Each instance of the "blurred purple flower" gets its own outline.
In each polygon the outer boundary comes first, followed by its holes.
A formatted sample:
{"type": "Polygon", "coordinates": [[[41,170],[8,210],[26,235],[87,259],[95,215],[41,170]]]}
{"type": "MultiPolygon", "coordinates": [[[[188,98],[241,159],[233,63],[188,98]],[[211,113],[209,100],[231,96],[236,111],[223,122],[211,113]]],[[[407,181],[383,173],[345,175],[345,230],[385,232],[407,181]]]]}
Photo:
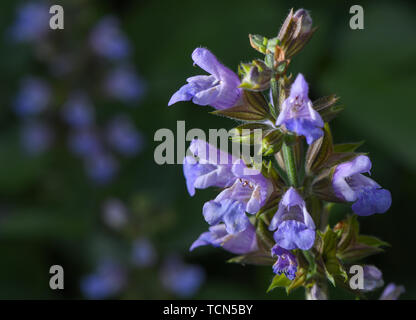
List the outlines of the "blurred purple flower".
{"type": "Polygon", "coordinates": [[[205,272],[200,266],[194,265],[185,264],[182,260],[177,257],[168,257],[163,266],[161,272],[161,281],[163,286],[169,291],[182,298],[188,298],[196,294],[196,293],[204,281],[205,279],[205,272]]]}
{"type": "Polygon", "coordinates": [[[235,105],[241,97],[242,91],[239,87],[241,81],[236,74],[219,62],[215,56],[207,48],[196,48],[192,54],[193,62],[211,75],[200,75],[191,77],[186,80],[188,83],[181,87],[178,91],[174,93],[169,102],[168,106],[172,105],[179,101],[187,101],[192,100],[193,103],[200,105],[209,105],[217,109],[226,109],[235,105]]]}
{"type": "Polygon", "coordinates": [[[384,284],[382,272],[376,267],[373,265],[365,265],[364,267],[363,265],[364,275],[364,287],[363,291],[372,291],[383,286],[384,284]]]}
{"type": "Polygon", "coordinates": [[[344,201],[353,202],[352,208],[355,213],[362,216],[367,216],[376,213],[383,213],[387,211],[391,205],[391,193],[387,190],[382,188],[380,185],[370,178],[363,175],[362,173],[368,172],[369,173],[371,169],[371,160],[366,156],[360,155],[350,161],[339,164],[336,168],[333,176],[332,183],[334,191],[337,197],[344,201]]]}
{"type": "Polygon", "coordinates": [[[111,198],[106,201],[103,205],[103,219],[108,226],[115,229],[119,229],[123,227],[127,224],[128,218],[128,212],[126,207],[123,202],[115,198],[111,198]]]}
{"type": "Polygon", "coordinates": [[[124,270],[120,265],[113,261],[107,260],[100,264],[95,272],[85,277],[81,281],[81,290],[85,296],[89,299],[103,299],[111,297],[117,294],[124,286],[126,282],[126,275],[124,270]]]}
{"type": "Polygon", "coordinates": [[[53,131],[46,124],[39,122],[31,122],[23,124],[23,125],[20,131],[20,137],[22,146],[25,151],[29,154],[33,155],[37,155],[44,152],[49,149],[53,141],[54,137],[53,131]]]}
{"type": "Polygon", "coordinates": [[[99,184],[104,184],[108,183],[113,179],[117,172],[119,166],[117,161],[109,154],[102,152],[97,153],[90,156],[85,159],[85,166],[87,174],[91,180],[99,184]]]}
{"type": "Polygon", "coordinates": [[[278,210],[274,216],[270,224],[269,229],[271,231],[277,230],[273,235],[277,245],[287,250],[299,249],[304,250],[308,250],[313,246],[315,239],[315,225],[311,217],[306,208],[305,202],[295,189],[292,186],[283,196],[279,204],[278,210]]]}
{"type": "Polygon", "coordinates": [[[405,293],[405,289],[403,285],[397,286],[396,284],[392,283],[389,283],[385,288],[379,300],[397,300],[401,294],[405,293]]]}
{"type": "Polygon", "coordinates": [[[120,153],[126,156],[133,156],[140,152],[143,146],[144,141],[142,136],[136,129],[132,121],[126,116],[118,116],[111,120],[107,127],[106,133],[107,139],[111,147],[120,153]]]}
{"type": "Polygon", "coordinates": [[[68,140],[68,145],[71,152],[77,156],[84,157],[96,154],[100,152],[102,148],[101,143],[97,134],[93,129],[85,128],[86,129],[81,129],[73,131],[74,132],[69,133],[68,140]]]}
{"type": "Polygon", "coordinates": [[[230,252],[236,254],[245,254],[256,251],[258,250],[257,239],[255,229],[253,225],[249,224],[245,230],[236,234],[227,234],[226,228],[224,224],[220,224],[213,226],[209,227],[209,231],[202,233],[199,237],[191,246],[190,251],[191,251],[200,246],[209,245],[216,247],[221,247],[230,252]]]}
{"type": "Polygon", "coordinates": [[[122,101],[127,103],[131,103],[136,102],[143,96],[145,89],[145,84],[142,78],[136,73],[134,69],[128,66],[121,66],[114,69],[108,74],[104,82],[104,88],[106,93],[111,97],[122,101]]]}
{"type": "Polygon", "coordinates": [[[305,136],[308,144],[312,143],[323,135],[322,127],[325,125],[321,117],[317,111],[313,109],[312,103],[308,96],[309,88],[302,74],[298,74],[290,89],[290,96],[282,103],[282,110],[277,119],[276,125],[284,125],[288,130],[296,133],[296,134],[305,136]]]}
{"type": "Polygon", "coordinates": [[[289,280],[295,279],[298,264],[295,256],[289,251],[276,245],[271,249],[271,253],[273,257],[277,257],[277,260],[273,266],[273,272],[279,275],[284,273],[289,280]]]}
{"type": "Polygon", "coordinates": [[[85,127],[90,126],[94,123],[94,108],[91,102],[86,94],[82,92],[76,92],[71,94],[66,102],[63,107],[62,116],[66,123],[71,126],[77,128],[85,127]]]}
{"type": "Polygon", "coordinates": [[[120,24],[118,19],[112,16],[108,16],[101,19],[96,25],[93,29],[90,35],[90,44],[93,51],[97,54],[103,57],[113,60],[118,60],[123,59],[129,56],[131,50],[131,46],[129,41],[120,28],[120,24]]]}
{"type": "Polygon", "coordinates": [[[132,261],[135,266],[140,267],[147,267],[152,266],[156,262],[157,254],[155,249],[152,243],[148,239],[144,238],[139,238],[141,239],[137,239],[133,242],[132,255],[132,261]]]}
{"type": "Polygon", "coordinates": [[[23,79],[18,93],[14,101],[14,109],[16,114],[20,116],[36,115],[46,109],[50,101],[51,97],[51,93],[49,85],[44,81],[38,78],[29,76],[23,79]]]}
{"type": "Polygon", "coordinates": [[[9,33],[13,40],[17,42],[24,42],[35,41],[39,40],[45,36],[49,29],[49,18],[50,20],[49,8],[46,4],[37,2],[33,2],[29,3],[26,3],[18,7],[17,11],[17,15],[16,19],[11,28],[9,33]]]}

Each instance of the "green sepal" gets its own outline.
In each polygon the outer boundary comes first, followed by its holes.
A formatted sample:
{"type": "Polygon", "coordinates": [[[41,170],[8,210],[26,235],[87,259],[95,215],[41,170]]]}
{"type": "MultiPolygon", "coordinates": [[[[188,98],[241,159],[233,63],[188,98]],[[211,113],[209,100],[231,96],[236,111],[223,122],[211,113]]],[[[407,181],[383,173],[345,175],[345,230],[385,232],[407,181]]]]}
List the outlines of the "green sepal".
{"type": "Polygon", "coordinates": [[[341,105],[337,105],[339,106],[333,106],[320,112],[321,118],[322,118],[324,122],[329,122],[332,120],[340,113],[344,110],[344,107],[341,105]]]}
{"type": "Polygon", "coordinates": [[[275,129],[267,133],[264,137],[262,141],[262,152],[264,156],[272,155],[273,154],[277,153],[281,149],[284,138],[284,136],[283,132],[279,129],[275,129]]]}
{"type": "Polygon", "coordinates": [[[268,225],[262,220],[264,219],[258,219],[257,221],[256,232],[257,238],[259,242],[258,245],[267,252],[270,252],[271,248],[275,245],[275,242],[273,238],[272,232],[268,230],[268,225]]]}
{"type": "Polygon", "coordinates": [[[340,260],[336,257],[337,249],[337,244],[339,239],[339,235],[327,226],[327,227],[324,233],[318,232],[322,240],[320,250],[322,258],[325,273],[329,281],[336,287],[335,277],[339,277],[343,278],[344,282],[348,280],[348,276],[340,260]]]}
{"type": "Polygon", "coordinates": [[[365,141],[362,141],[354,143],[334,144],[334,152],[341,153],[349,152],[353,152],[365,143],[365,141]]]}
{"type": "Polygon", "coordinates": [[[227,263],[235,263],[243,265],[249,264],[254,265],[270,266],[274,264],[275,260],[269,255],[261,251],[257,251],[252,253],[251,253],[234,257],[228,260],[227,259],[227,263]]]}
{"type": "Polygon", "coordinates": [[[227,117],[234,119],[246,121],[262,121],[266,120],[270,118],[268,111],[268,104],[264,97],[261,93],[257,92],[249,91],[243,91],[243,101],[241,105],[235,106],[227,109],[221,110],[217,110],[210,113],[227,117]]]}
{"type": "Polygon", "coordinates": [[[319,170],[331,155],[334,151],[333,146],[333,141],[331,132],[329,124],[325,123],[323,130],[324,130],[324,135],[320,138],[313,142],[308,148],[306,155],[305,170],[307,174],[311,174],[311,173],[319,171],[319,170]]]}
{"type": "Polygon", "coordinates": [[[349,215],[346,220],[339,222],[334,228],[339,235],[340,233],[340,239],[337,250],[337,257],[347,263],[351,263],[355,261],[360,260],[374,254],[380,253],[384,251],[381,247],[390,245],[388,243],[381,240],[376,237],[364,235],[359,235],[359,224],[356,215],[349,215]]]}
{"type": "Polygon", "coordinates": [[[370,246],[374,247],[378,247],[376,248],[383,246],[391,247],[391,245],[389,243],[382,240],[378,238],[373,236],[363,235],[359,235],[357,239],[357,242],[370,246]]]}
{"type": "Polygon", "coordinates": [[[263,123],[257,122],[252,122],[248,123],[245,123],[234,128],[229,131],[231,141],[239,143],[252,145],[261,143],[261,141],[255,141],[255,130],[261,130],[261,134],[259,138],[261,139],[269,132],[274,129],[271,127],[263,123]]]}

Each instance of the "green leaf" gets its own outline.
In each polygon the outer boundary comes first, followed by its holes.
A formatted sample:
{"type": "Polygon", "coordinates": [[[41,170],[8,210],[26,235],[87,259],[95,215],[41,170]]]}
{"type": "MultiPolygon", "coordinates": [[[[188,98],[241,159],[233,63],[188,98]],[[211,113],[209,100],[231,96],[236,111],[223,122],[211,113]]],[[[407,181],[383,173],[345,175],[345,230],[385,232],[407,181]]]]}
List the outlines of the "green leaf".
{"type": "Polygon", "coordinates": [[[282,287],[286,288],[290,286],[292,282],[292,281],[287,278],[284,274],[279,274],[281,275],[276,275],[273,279],[270,285],[267,290],[267,292],[269,292],[274,289],[278,287],[282,287]]]}

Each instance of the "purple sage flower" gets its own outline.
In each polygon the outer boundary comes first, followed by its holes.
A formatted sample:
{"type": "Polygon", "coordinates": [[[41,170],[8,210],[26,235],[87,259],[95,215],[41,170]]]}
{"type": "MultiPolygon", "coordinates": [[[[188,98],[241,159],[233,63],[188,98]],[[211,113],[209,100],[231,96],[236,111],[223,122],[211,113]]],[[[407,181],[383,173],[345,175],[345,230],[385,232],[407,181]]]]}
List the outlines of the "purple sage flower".
{"type": "Polygon", "coordinates": [[[145,91],[145,83],[143,79],[135,72],[135,70],[128,66],[122,66],[116,68],[109,72],[104,81],[104,88],[107,94],[111,97],[127,103],[131,103],[136,102],[142,97],[145,91]]]}
{"type": "Polygon", "coordinates": [[[392,283],[389,283],[385,288],[379,300],[397,300],[401,294],[405,293],[405,289],[403,285],[397,286],[396,284],[392,283]]]}
{"type": "Polygon", "coordinates": [[[124,116],[119,116],[111,120],[107,127],[106,131],[107,139],[111,147],[122,154],[126,156],[133,156],[140,152],[144,143],[142,135],[137,131],[132,121],[128,117],[124,116]]]}
{"type": "Polygon", "coordinates": [[[167,106],[169,106],[179,101],[187,101],[192,100],[194,104],[203,105],[209,105],[217,109],[226,109],[235,105],[241,97],[242,91],[239,87],[240,81],[237,75],[232,71],[220,63],[217,59],[208,49],[202,48],[198,48],[193,51],[192,56],[193,62],[211,75],[200,75],[191,77],[187,79],[188,83],[180,88],[171,98],[167,106]]]}
{"type": "Polygon", "coordinates": [[[206,221],[211,225],[215,225],[223,221],[229,234],[236,234],[246,229],[251,224],[245,213],[253,214],[257,213],[266,202],[273,190],[272,183],[267,179],[256,169],[249,169],[240,158],[232,165],[232,172],[235,177],[234,183],[229,187],[225,189],[214,199],[205,203],[203,209],[203,214],[206,221]]]}
{"type": "Polygon", "coordinates": [[[209,231],[202,233],[199,237],[191,246],[190,251],[191,251],[200,246],[209,245],[216,247],[221,247],[230,252],[236,254],[245,254],[259,250],[258,247],[255,229],[253,225],[249,224],[245,230],[235,234],[229,234],[226,230],[226,226],[223,224],[219,224],[209,227],[209,231]]]}
{"type": "Polygon", "coordinates": [[[21,81],[20,89],[14,101],[14,109],[17,115],[21,116],[25,116],[36,115],[45,110],[50,102],[51,96],[51,91],[49,86],[46,82],[41,79],[34,77],[27,77],[21,81]]]}
{"type": "Polygon", "coordinates": [[[236,178],[232,172],[232,165],[237,159],[202,140],[195,139],[190,143],[189,151],[192,155],[186,156],[183,165],[183,170],[188,191],[192,197],[195,193],[195,189],[203,189],[214,186],[222,188],[231,186],[235,181],[236,178]]]}
{"type": "Polygon", "coordinates": [[[81,290],[85,296],[89,299],[104,299],[116,295],[123,288],[126,283],[126,276],[125,272],[121,266],[117,263],[111,260],[107,260],[99,265],[95,273],[88,275],[81,280],[81,290]]]}
{"type": "Polygon", "coordinates": [[[298,248],[302,250],[308,250],[313,246],[315,239],[315,225],[311,217],[306,208],[305,202],[295,189],[292,186],[284,195],[280,201],[278,209],[271,222],[269,228],[270,231],[278,230],[273,234],[277,245],[287,250],[292,250],[298,248]]]}
{"type": "Polygon", "coordinates": [[[323,135],[322,127],[325,125],[321,117],[317,111],[313,109],[312,103],[308,96],[308,85],[302,74],[299,74],[292,84],[289,97],[283,102],[281,111],[276,122],[276,125],[284,125],[288,130],[297,134],[298,135],[304,135],[308,144],[312,143],[323,135]]]}
{"type": "Polygon", "coordinates": [[[179,258],[175,256],[170,256],[172,257],[168,257],[162,268],[161,273],[161,281],[163,286],[168,290],[178,296],[182,298],[187,298],[195,295],[205,279],[205,272],[200,266],[196,265],[192,265],[186,264],[179,258]]]}
{"type": "Polygon", "coordinates": [[[335,193],[338,198],[344,201],[353,202],[352,208],[355,213],[362,216],[367,216],[376,213],[383,213],[387,211],[391,205],[391,194],[388,190],[384,189],[372,179],[361,174],[367,172],[369,173],[372,165],[370,159],[366,156],[360,155],[350,161],[342,163],[336,167],[332,180],[332,185],[335,193]]]}
{"type": "Polygon", "coordinates": [[[295,256],[289,251],[276,245],[271,249],[271,253],[273,257],[277,257],[277,260],[273,266],[273,272],[279,275],[284,273],[289,280],[295,279],[298,264],[295,256]]]}
{"type": "Polygon", "coordinates": [[[108,59],[113,60],[118,60],[126,58],[130,54],[131,48],[130,42],[120,29],[120,24],[116,17],[108,16],[101,19],[94,28],[91,33],[90,38],[90,44],[93,51],[97,54],[108,59]]]}
{"type": "Polygon", "coordinates": [[[43,123],[39,122],[30,122],[25,124],[24,124],[20,131],[20,138],[23,149],[30,155],[37,155],[42,153],[48,150],[52,143],[54,138],[54,135],[50,127],[43,123]]]}
{"type": "Polygon", "coordinates": [[[364,267],[363,265],[364,277],[364,287],[363,291],[367,292],[372,291],[383,286],[384,284],[382,273],[378,268],[373,265],[365,265],[364,267]]]}
{"type": "Polygon", "coordinates": [[[17,11],[17,16],[15,21],[10,30],[10,35],[14,41],[19,42],[26,42],[37,41],[43,38],[50,29],[49,26],[49,18],[50,20],[49,8],[46,4],[37,2],[33,2],[31,3],[27,3],[19,7],[17,11]]]}
{"type": "Polygon", "coordinates": [[[157,254],[155,249],[152,243],[148,239],[144,238],[139,238],[141,239],[137,239],[133,242],[132,255],[132,261],[135,266],[140,267],[147,267],[151,266],[155,264],[157,258],[157,254]]]}
{"type": "Polygon", "coordinates": [[[90,126],[94,123],[94,108],[91,102],[85,93],[77,92],[72,94],[64,105],[62,112],[62,116],[66,123],[71,126],[77,128],[81,128],[85,127],[90,126]]]}

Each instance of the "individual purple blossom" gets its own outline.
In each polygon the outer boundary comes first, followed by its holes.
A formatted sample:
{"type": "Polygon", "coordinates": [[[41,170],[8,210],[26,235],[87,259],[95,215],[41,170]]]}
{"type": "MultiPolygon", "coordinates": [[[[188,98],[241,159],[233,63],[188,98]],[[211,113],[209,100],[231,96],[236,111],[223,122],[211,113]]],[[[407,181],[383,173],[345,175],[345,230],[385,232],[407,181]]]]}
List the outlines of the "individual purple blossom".
{"type": "Polygon", "coordinates": [[[109,72],[104,81],[104,87],[106,94],[113,98],[124,102],[129,103],[137,102],[143,95],[145,91],[145,83],[141,77],[136,73],[134,69],[128,66],[122,66],[114,69],[109,72]]]}
{"type": "Polygon", "coordinates": [[[364,287],[363,291],[369,292],[381,287],[384,285],[383,277],[382,273],[378,268],[373,265],[365,265],[364,267],[363,265],[364,279],[364,287]]]}
{"type": "Polygon", "coordinates": [[[108,16],[101,19],[97,24],[92,31],[90,35],[90,44],[93,51],[97,54],[103,57],[107,58],[111,60],[119,60],[128,57],[131,51],[131,46],[129,41],[120,28],[120,24],[117,18],[112,16],[108,16]]]}
{"type": "Polygon", "coordinates": [[[286,129],[299,135],[305,136],[307,143],[311,144],[323,135],[323,130],[321,129],[324,125],[324,122],[318,112],[313,108],[312,103],[308,96],[308,92],[309,90],[308,85],[302,74],[299,74],[291,86],[289,97],[283,102],[281,111],[276,122],[276,125],[284,125],[286,129]]]}
{"type": "Polygon", "coordinates": [[[148,239],[144,238],[140,238],[133,241],[132,256],[132,261],[135,266],[140,267],[147,267],[151,266],[155,263],[157,258],[157,254],[155,249],[153,245],[148,239]]]}
{"type": "Polygon", "coordinates": [[[190,248],[190,252],[191,251],[200,246],[209,245],[216,247],[221,247],[230,252],[236,254],[245,254],[259,250],[258,247],[256,233],[254,226],[252,224],[248,225],[245,230],[235,234],[229,234],[226,230],[225,224],[218,224],[213,226],[209,227],[209,231],[202,233],[196,241],[194,241],[190,248]]]}
{"type": "Polygon", "coordinates": [[[43,80],[39,78],[35,77],[27,77],[22,80],[19,92],[15,98],[14,103],[14,109],[17,115],[22,116],[27,116],[34,115],[38,114],[46,109],[50,101],[51,97],[51,91],[49,85],[43,80]]]}
{"type": "Polygon", "coordinates": [[[119,293],[126,283],[126,276],[125,271],[119,264],[114,261],[110,260],[106,260],[100,264],[95,272],[85,277],[81,280],[81,290],[85,296],[89,299],[103,299],[111,297],[119,293]]]}
{"type": "Polygon", "coordinates": [[[389,283],[385,288],[382,294],[379,299],[380,300],[397,300],[401,294],[405,293],[405,289],[403,285],[397,286],[397,285],[393,283],[389,283]]]}
{"type": "Polygon", "coordinates": [[[226,109],[235,105],[241,97],[242,91],[239,87],[241,81],[236,74],[219,62],[215,56],[207,49],[203,48],[196,48],[192,54],[193,62],[211,75],[200,75],[191,77],[187,79],[188,83],[180,88],[171,98],[167,106],[169,106],[179,101],[187,101],[192,100],[193,103],[200,105],[209,105],[217,109],[226,109]]]}
{"type": "Polygon", "coordinates": [[[277,245],[287,250],[299,249],[304,250],[308,250],[313,246],[315,239],[315,225],[312,218],[307,210],[305,202],[296,190],[292,187],[286,191],[279,204],[278,209],[271,222],[269,228],[270,231],[278,230],[273,234],[277,245]]]}
{"type": "Polygon", "coordinates": [[[62,116],[65,122],[72,127],[77,128],[82,128],[90,126],[94,123],[94,108],[91,102],[85,93],[79,92],[74,92],[69,98],[64,105],[62,112],[62,116]]]}
{"type": "Polygon", "coordinates": [[[188,191],[192,197],[195,193],[195,189],[204,189],[210,187],[218,187],[223,188],[231,186],[235,181],[236,178],[232,172],[232,165],[237,159],[202,140],[194,139],[191,143],[189,149],[190,155],[185,157],[183,165],[183,170],[188,191]]]}
{"type": "Polygon", "coordinates": [[[123,227],[127,224],[128,220],[128,210],[124,204],[121,200],[114,198],[106,200],[102,207],[103,217],[104,222],[110,227],[115,229],[119,229],[123,227]]]}
{"type": "Polygon", "coordinates": [[[50,16],[49,11],[49,7],[45,4],[37,2],[31,2],[20,6],[17,10],[17,16],[15,21],[10,30],[10,35],[14,41],[19,42],[24,42],[37,41],[43,38],[50,29],[49,26],[49,22],[50,16]]]}
{"type": "Polygon", "coordinates": [[[204,281],[205,279],[205,272],[200,266],[196,265],[192,265],[184,263],[181,259],[175,256],[170,256],[172,257],[168,257],[163,266],[161,272],[161,281],[163,286],[169,291],[182,298],[188,298],[196,294],[196,293],[204,281]]]}
{"type": "Polygon", "coordinates": [[[246,229],[251,224],[245,213],[253,214],[257,213],[266,202],[273,190],[272,183],[267,179],[256,169],[249,169],[240,158],[232,165],[232,172],[235,177],[234,183],[229,187],[225,189],[214,199],[205,203],[203,209],[203,214],[206,221],[211,225],[215,225],[223,221],[229,234],[236,234],[246,229]]]}
{"type": "Polygon", "coordinates": [[[362,216],[367,216],[376,213],[383,213],[387,211],[391,205],[391,193],[387,190],[382,188],[380,185],[370,178],[361,174],[366,172],[370,173],[371,165],[372,165],[370,159],[366,156],[360,155],[350,161],[339,164],[335,169],[332,180],[332,185],[335,193],[338,198],[344,201],[353,202],[352,208],[355,213],[362,216]]]}
{"type": "Polygon", "coordinates": [[[69,133],[68,140],[68,145],[71,152],[77,156],[85,157],[99,153],[103,149],[98,135],[93,129],[89,128],[81,128],[83,129],[78,129],[69,133]]]}
{"type": "Polygon", "coordinates": [[[122,154],[126,156],[133,156],[140,152],[143,146],[144,141],[142,136],[136,129],[132,121],[128,117],[124,116],[118,116],[111,120],[107,127],[106,132],[107,139],[111,147],[122,154]]]}
{"type": "Polygon", "coordinates": [[[278,257],[273,267],[273,272],[279,275],[283,273],[290,280],[295,279],[298,264],[295,256],[289,251],[276,245],[271,249],[271,253],[273,257],[278,257]]]}
{"type": "Polygon", "coordinates": [[[108,183],[113,179],[116,174],[118,170],[118,163],[110,154],[103,152],[98,153],[90,156],[85,159],[85,166],[87,174],[91,180],[99,184],[104,184],[108,183]]]}
{"type": "Polygon", "coordinates": [[[44,152],[48,150],[52,143],[54,138],[53,132],[49,126],[41,122],[33,121],[34,122],[25,123],[22,127],[20,133],[20,138],[23,149],[29,154],[33,155],[37,155],[44,152]]]}

